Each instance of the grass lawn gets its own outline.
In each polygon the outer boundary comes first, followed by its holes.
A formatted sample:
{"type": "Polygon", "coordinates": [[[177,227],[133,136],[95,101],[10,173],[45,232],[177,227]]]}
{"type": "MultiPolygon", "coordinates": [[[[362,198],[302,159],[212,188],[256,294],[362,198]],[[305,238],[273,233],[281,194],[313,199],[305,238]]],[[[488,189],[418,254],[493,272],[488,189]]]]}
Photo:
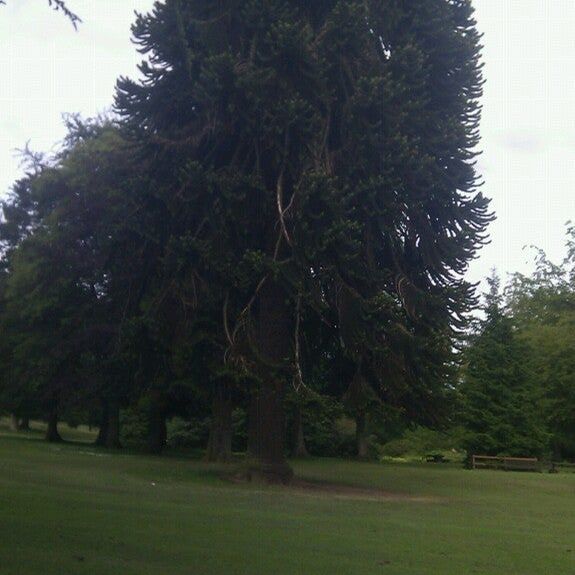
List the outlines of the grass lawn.
{"type": "Polygon", "coordinates": [[[220,478],[221,467],[175,456],[156,458],[133,454],[110,454],[81,443],[54,446],[43,443],[35,434],[18,435],[0,432],[0,574],[5,575],[328,575],[474,575],[575,574],[575,474],[550,474],[468,471],[444,465],[370,464],[325,459],[293,463],[298,475],[304,479],[346,483],[359,487],[372,487],[400,493],[406,497],[380,500],[280,488],[232,484],[220,478]]]}

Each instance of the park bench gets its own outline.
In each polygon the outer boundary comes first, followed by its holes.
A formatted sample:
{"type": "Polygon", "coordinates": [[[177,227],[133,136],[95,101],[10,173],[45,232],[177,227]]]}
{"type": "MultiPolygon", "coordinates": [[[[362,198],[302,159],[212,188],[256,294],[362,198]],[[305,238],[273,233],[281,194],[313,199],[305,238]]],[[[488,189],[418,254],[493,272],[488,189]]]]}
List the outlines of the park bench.
{"type": "Polygon", "coordinates": [[[472,469],[499,469],[509,471],[541,471],[541,462],[536,458],[509,457],[501,456],[492,456],[472,455],[472,469]]]}

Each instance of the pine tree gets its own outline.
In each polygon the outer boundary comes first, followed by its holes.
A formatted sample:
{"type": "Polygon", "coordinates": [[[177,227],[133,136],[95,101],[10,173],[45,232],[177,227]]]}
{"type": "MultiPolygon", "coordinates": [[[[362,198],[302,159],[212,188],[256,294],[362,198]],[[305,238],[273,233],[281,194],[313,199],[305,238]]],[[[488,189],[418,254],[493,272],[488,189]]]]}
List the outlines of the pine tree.
{"type": "Polygon", "coordinates": [[[531,350],[518,339],[512,320],[504,311],[498,276],[492,275],[489,279],[490,290],[486,297],[485,316],[465,353],[465,366],[461,388],[463,422],[467,430],[466,447],[469,454],[524,456],[541,456],[547,447],[547,436],[544,417],[541,408],[541,390],[537,385],[535,374],[529,369],[531,350]]]}
{"type": "MultiPolygon", "coordinates": [[[[482,85],[479,42],[470,1],[324,0],[305,4],[291,0],[248,0],[242,1],[170,0],[156,3],[151,14],[139,15],[132,31],[145,60],[141,66],[143,82],[120,79],[115,105],[153,166],[157,199],[166,209],[164,249],[180,262],[177,275],[180,290],[219,302],[229,358],[235,358],[259,380],[250,411],[253,453],[264,476],[285,481],[291,475],[284,456],[283,400],[288,382],[298,374],[299,325],[304,314],[332,315],[340,325],[346,312],[340,294],[353,294],[355,317],[369,318],[371,350],[347,344],[354,359],[376,372],[379,364],[370,358],[408,357],[403,344],[390,344],[399,332],[414,341],[434,339],[458,321],[473,302],[471,290],[460,278],[483,237],[489,218],[488,203],[478,191],[473,159],[478,141],[479,103],[482,85]]],[[[446,365],[445,354],[432,361],[438,366],[446,365]]]]}

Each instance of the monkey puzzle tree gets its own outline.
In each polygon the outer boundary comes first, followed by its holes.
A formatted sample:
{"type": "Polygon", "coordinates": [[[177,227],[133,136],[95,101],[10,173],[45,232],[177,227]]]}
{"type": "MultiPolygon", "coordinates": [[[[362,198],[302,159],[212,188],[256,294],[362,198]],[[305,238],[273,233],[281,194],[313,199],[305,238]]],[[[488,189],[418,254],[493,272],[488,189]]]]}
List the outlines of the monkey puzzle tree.
{"type": "MultiPolygon", "coordinates": [[[[478,191],[473,159],[478,138],[481,86],[480,48],[470,0],[425,0],[415,3],[402,0],[324,0],[305,4],[291,0],[167,0],[156,3],[151,13],[138,16],[132,33],[145,59],[140,68],[145,78],[138,82],[123,78],[118,83],[116,107],[151,162],[159,199],[166,207],[166,245],[178,246],[190,293],[200,294],[199,285],[221,304],[223,329],[229,344],[228,356],[241,363],[258,381],[250,409],[251,449],[265,477],[284,481],[291,475],[284,454],[283,400],[288,382],[298,375],[301,314],[333,312],[337,322],[352,309],[373,327],[378,350],[387,350],[398,331],[415,338],[444,332],[472,304],[472,291],[460,278],[479,244],[489,219],[488,203],[478,191]]],[[[354,358],[374,371],[379,364],[371,356],[354,358]]],[[[441,367],[447,361],[443,355],[433,361],[441,367]]]]}

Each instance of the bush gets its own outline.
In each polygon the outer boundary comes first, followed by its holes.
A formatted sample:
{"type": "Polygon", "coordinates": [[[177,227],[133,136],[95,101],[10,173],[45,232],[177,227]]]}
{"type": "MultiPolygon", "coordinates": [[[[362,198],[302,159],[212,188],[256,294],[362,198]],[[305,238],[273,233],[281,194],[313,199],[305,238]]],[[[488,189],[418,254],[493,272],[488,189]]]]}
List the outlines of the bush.
{"type": "MultiPolygon", "coordinates": [[[[167,427],[168,434],[167,443],[170,447],[184,448],[205,449],[207,445],[210,431],[211,421],[211,417],[202,417],[190,418],[174,417],[168,422],[167,427]]],[[[234,452],[245,451],[247,446],[247,418],[245,410],[240,408],[235,408],[232,413],[232,449],[234,452]]]]}
{"type": "Polygon", "coordinates": [[[141,444],[145,442],[147,435],[147,419],[143,413],[136,407],[131,407],[122,411],[120,417],[121,441],[124,444],[141,444]]]}
{"type": "Polygon", "coordinates": [[[456,450],[461,450],[464,436],[464,431],[460,428],[455,428],[444,431],[438,431],[423,427],[416,427],[405,431],[402,437],[388,442],[381,448],[381,454],[390,457],[401,457],[409,455],[414,456],[423,456],[433,453],[438,453],[456,450]]]}
{"type": "Polygon", "coordinates": [[[409,441],[404,439],[396,439],[388,442],[381,447],[381,454],[388,457],[401,457],[409,453],[412,447],[409,441]]]}
{"type": "MultiPolygon", "coordinates": [[[[343,457],[352,456],[355,452],[355,429],[352,422],[351,426],[347,425],[349,421],[345,419],[342,405],[336,399],[311,392],[305,400],[302,407],[303,413],[303,424],[306,446],[309,453],[314,456],[343,457]]],[[[293,418],[294,408],[293,402],[291,408],[288,412],[287,425],[293,442],[294,422],[293,418]]],[[[302,401],[301,397],[290,401],[302,401]]]]}
{"type": "Polygon", "coordinates": [[[178,417],[174,417],[167,423],[167,445],[171,447],[203,448],[207,445],[210,427],[210,418],[193,418],[188,420],[178,417]]]}

